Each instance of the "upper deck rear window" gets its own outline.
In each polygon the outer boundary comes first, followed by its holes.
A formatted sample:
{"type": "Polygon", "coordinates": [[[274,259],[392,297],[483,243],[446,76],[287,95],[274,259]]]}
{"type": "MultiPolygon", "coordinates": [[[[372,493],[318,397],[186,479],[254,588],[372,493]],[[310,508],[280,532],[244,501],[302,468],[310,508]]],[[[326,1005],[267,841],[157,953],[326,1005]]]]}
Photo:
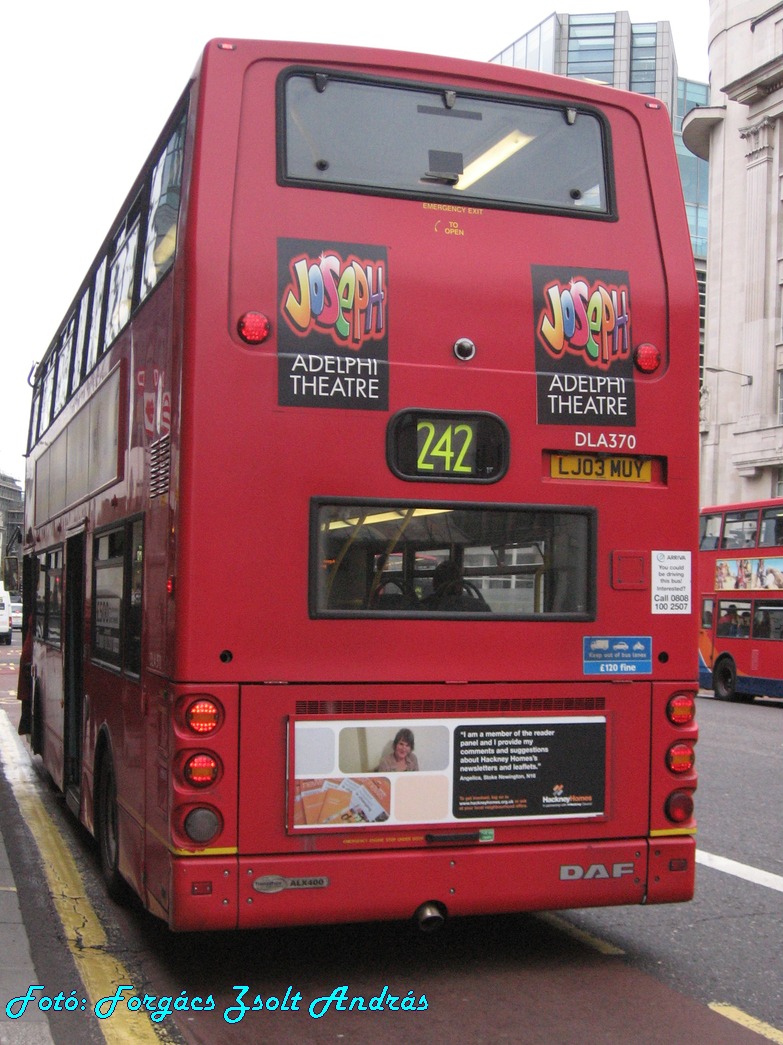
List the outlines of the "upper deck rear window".
{"type": "Polygon", "coordinates": [[[455,203],[478,203],[492,206],[602,215],[609,213],[607,165],[607,131],[598,113],[583,108],[534,102],[514,98],[461,93],[445,88],[354,79],[310,70],[290,73],[283,82],[283,117],[284,143],[281,175],[284,182],[379,194],[446,197],[455,203]]]}

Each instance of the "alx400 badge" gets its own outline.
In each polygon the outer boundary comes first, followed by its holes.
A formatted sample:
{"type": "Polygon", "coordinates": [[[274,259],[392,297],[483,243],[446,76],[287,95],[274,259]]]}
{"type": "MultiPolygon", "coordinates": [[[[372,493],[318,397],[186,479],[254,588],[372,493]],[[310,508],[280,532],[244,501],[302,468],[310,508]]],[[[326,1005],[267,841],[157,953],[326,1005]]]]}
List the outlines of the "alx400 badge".
{"type": "Polygon", "coordinates": [[[326,888],[329,884],[329,878],[325,876],[289,878],[277,875],[267,875],[256,878],[253,882],[253,889],[258,892],[267,894],[276,893],[288,889],[307,889],[326,888]]]}

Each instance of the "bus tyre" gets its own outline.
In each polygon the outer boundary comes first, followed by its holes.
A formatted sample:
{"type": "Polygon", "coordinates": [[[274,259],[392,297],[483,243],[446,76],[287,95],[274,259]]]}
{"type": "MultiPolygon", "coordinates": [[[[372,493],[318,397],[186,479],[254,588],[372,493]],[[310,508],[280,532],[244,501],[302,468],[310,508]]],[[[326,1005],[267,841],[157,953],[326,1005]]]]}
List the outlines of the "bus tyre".
{"type": "Polygon", "coordinates": [[[101,871],[109,896],[116,902],[123,902],[126,896],[126,886],[119,872],[119,857],[116,782],[112,759],[109,754],[105,754],[100,763],[97,786],[96,833],[101,871]]]}
{"type": "Polygon", "coordinates": [[[713,689],[717,699],[728,701],[735,701],[739,699],[736,693],[736,667],[731,657],[724,657],[718,661],[713,672],[713,689]]]}

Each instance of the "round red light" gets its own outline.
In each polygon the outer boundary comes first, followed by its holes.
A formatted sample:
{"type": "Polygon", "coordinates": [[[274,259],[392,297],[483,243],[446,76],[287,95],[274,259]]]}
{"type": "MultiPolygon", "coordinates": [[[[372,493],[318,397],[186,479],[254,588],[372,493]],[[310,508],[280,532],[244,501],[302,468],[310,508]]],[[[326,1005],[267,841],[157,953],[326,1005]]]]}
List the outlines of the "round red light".
{"type": "Polygon", "coordinates": [[[207,787],[216,781],[220,765],[215,757],[206,753],[200,753],[190,757],[184,765],[184,774],[187,782],[196,787],[207,787]]]}
{"type": "Polygon", "coordinates": [[[695,717],[695,701],[692,693],[678,693],[671,697],[667,705],[666,713],[669,720],[672,724],[679,725],[685,725],[691,723],[695,717]]]}
{"type": "Polygon", "coordinates": [[[271,325],[267,316],[260,312],[250,311],[243,314],[238,321],[237,329],[240,336],[247,344],[261,344],[268,338],[271,330],[271,325]]]}
{"type": "Polygon", "coordinates": [[[669,769],[673,772],[679,774],[690,772],[694,766],[695,756],[695,752],[690,744],[683,742],[679,742],[672,745],[667,752],[667,764],[669,769]]]}
{"type": "Polygon", "coordinates": [[[661,354],[659,349],[655,346],[649,343],[644,343],[636,347],[634,354],[634,362],[637,369],[641,372],[647,374],[654,373],[660,367],[661,361],[661,354]]]}
{"type": "Polygon", "coordinates": [[[219,722],[219,708],[213,701],[206,699],[200,699],[192,703],[187,709],[185,716],[188,727],[194,732],[200,734],[212,733],[216,728],[219,722]]]}
{"type": "Polygon", "coordinates": [[[676,791],[669,795],[665,805],[665,812],[668,819],[675,823],[682,823],[688,820],[692,817],[694,808],[693,793],[690,791],[681,790],[676,791]]]}

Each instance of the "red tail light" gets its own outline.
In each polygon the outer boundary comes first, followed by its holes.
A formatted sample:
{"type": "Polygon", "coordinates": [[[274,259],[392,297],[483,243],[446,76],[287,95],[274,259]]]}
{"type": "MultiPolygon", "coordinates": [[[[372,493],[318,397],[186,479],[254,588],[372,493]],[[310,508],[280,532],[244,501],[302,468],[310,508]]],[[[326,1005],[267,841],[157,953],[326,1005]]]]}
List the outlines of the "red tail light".
{"type": "Polygon", "coordinates": [[[661,354],[659,349],[655,346],[649,343],[644,343],[637,346],[633,354],[634,364],[639,371],[646,374],[654,373],[660,367],[661,361],[661,354]]]}
{"type": "Polygon", "coordinates": [[[220,766],[216,757],[208,753],[200,753],[189,757],[184,766],[184,775],[187,782],[193,786],[202,788],[207,787],[214,783],[218,778],[220,766]]]}
{"type": "Polygon", "coordinates": [[[673,695],[668,702],[666,711],[669,721],[675,725],[686,725],[691,723],[695,717],[695,700],[693,694],[688,692],[678,693],[673,695]]]}
{"type": "Polygon", "coordinates": [[[674,773],[681,774],[690,772],[693,768],[695,760],[695,753],[693,747],[690,743],[682,742],[678,742],[671,745],[667,752],[666,760],[668,768],[674,773]]]}
{"type": "Polygon", "coordinates": [[[214,701],[207,699],[199,699],[190,704],[185,713],[185,720],[189,729],[195,733],[202,735],[212,733],[217,727],[220,721],[220,709],[214,701]]]}
{"type": "Polygon", "coordinates": [[[241,338],[248,344],[261,344],[268,338],[271,330],[271,325],[267,316],[260,312],[248,311],[241,316],[237,323],[237,329],[241,338]]]}

